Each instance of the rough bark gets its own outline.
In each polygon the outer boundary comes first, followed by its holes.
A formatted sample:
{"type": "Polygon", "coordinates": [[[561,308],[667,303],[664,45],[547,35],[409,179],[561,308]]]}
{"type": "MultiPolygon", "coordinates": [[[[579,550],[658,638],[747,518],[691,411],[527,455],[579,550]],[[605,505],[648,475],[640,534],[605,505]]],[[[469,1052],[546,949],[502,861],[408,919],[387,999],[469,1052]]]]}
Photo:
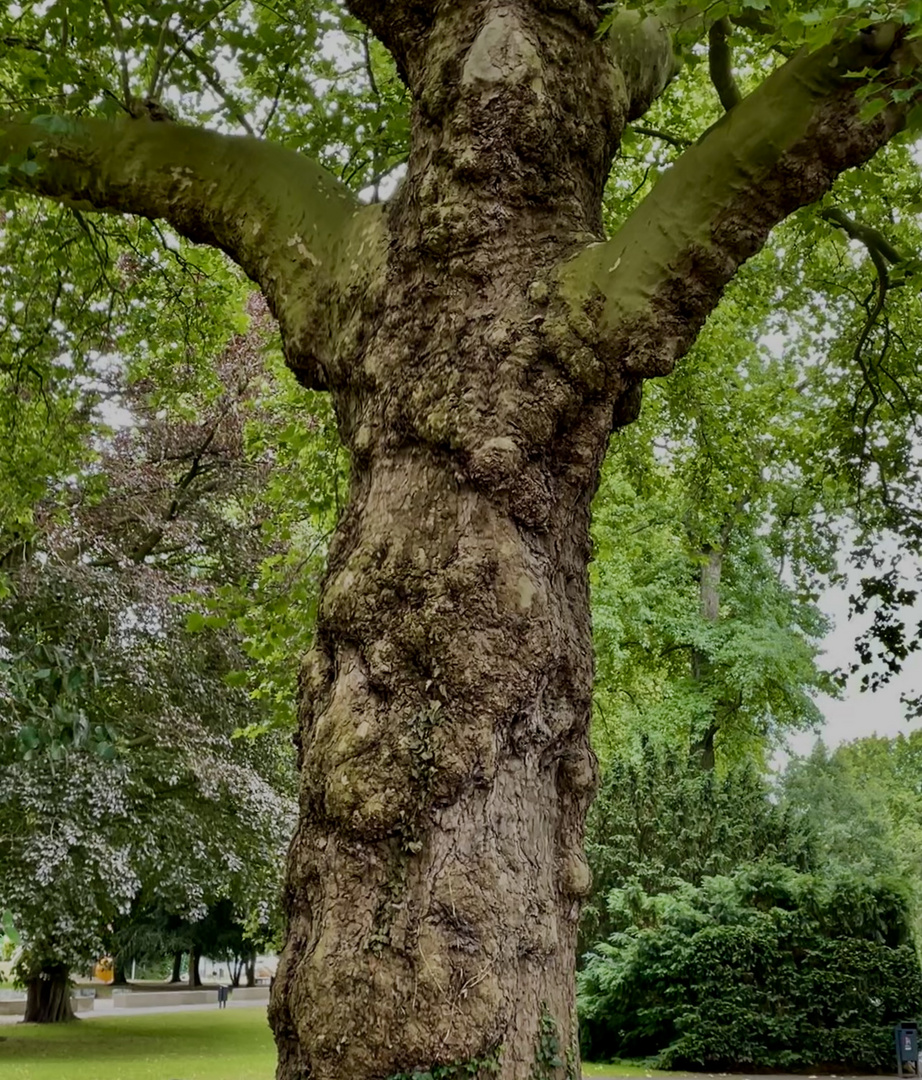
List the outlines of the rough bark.
{"type": "Polygon", "coordinates": [[[568,327],[544,333],[549,278],[557,261],[600,230],[601,191],[627,110],[605,54],[582,23],[561,17],[522,19],[512,8],[493,13],[484,3],[452,5],[430,29],[425,85],[418,87],[408,177],[388,214],[387,284],[363,297],[362,323],[367,329],[348,386],[333,391],[341,431],[353,454],[350,501],[332,548],[314,650],[301,671],[301,824],[292,848],[288,886],[289,936],[274,987],[271,1011],[283,1080],[389,1077],[443,1065],[486,1077],[498,1059],[506,1080],[578,1074],[572,980],[579,901],[589,885],[581,828],[597,774],[588,739],[592,670],[587,580],[589,507],[618,392],[574,380],[557,365],[556,345],[580,341],[568,327]]]}
{"type": "Polygon", "coordinates": [[[52,1024],[74,1021],[75,1017],[70,1002],[70,987],[69,970],[61,965],[49,965],[41,970],[38,974],[25,980],[27,992],[26,1008],[23,1023],[52,1024]]]}
{"type": "MultiPolygon", "coordinates": [[[[897,130],[910,103],[861,122],[849,71],[894,67],[900,35],[887,26],[825,53],[794,58],[687,152],[615,237],[602,243],[601,194],[624,124],[660,93],[672,70],[661,23],[630,17],[604,44],[593,37],[600,9],[585,0],[350,1],[393,50],[414,96],[407,178],[390,206],[360,210],[272,174],[303,175],[281,154],[264,157],[253,141],[175,134],[174,125],[133,121],[110,132],[86,125],[45,154],[46,171],[17,185],[111,209],[164,215],[186,234],[227,249],[264,288],[281,321],[288,360],[304,383],[329,388],[352,463],[350,499],[332,546],[313,650],[302,665],[300,718],[301,815],[290,855],[286,893],[290,926],[269,1009],[279,1048],[279,1080],[384,1080],[442,1066],[444,1075],[499,1075],[505,1080],[546,1080],[578,1075],[572,978],[579,902],[589,885],[581,834],[597,771],[587,736],[593,673],[587,583],[589,507],[610,430],[636,416],[641,379],[666,372],[691,341],[730,277],[781,218],[825,192],[839,171],[864,161],[897,130]],[[272,230],[236,187],[232,143],[259,163],[272,230]],[[298,217],[327,238],[319,255],[298,217]],[[325,206],[343,209],[319,223],[325,206]]],[[[29,139],[15,126],[0,138],[0,153],[29,139]]]]}
{"type": "Polygon", "coordinates": [[[111,986],[124,986],[128,984],[126,961],[124,957],[120,955],[115,955],[113,962],[113,978],[111,986]]]}

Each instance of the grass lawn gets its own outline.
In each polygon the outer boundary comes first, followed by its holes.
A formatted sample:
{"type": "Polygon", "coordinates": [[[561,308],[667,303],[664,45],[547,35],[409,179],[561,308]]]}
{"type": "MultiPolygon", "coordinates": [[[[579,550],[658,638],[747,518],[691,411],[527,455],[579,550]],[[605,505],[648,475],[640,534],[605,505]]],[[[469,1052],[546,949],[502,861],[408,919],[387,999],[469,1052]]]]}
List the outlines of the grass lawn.
{"type": "Polygon", "coordinates": [[[592,1064],[583,1062],[583,1076],[589,1078],[653,1078],[667,1080],[671,1077],[686,1075],[654,1070],[647,1066],[640,1064],[626,1063],[604,1064],[592,1064]]]}
{"type": "MultiPolygon", "coordinates": [[[[45,1027],[14,1025],[0,1025],[0,1076],[5,1080],[143,1080],[271,1080],[274,1076],[275,1048],[263,1008],[249,1008],[83,1020],[69,1025],[45,1027]]],[[[657,1075],[639,1065],[584,1065],[585,1076],[596,1078],[642,1078],[657,1075]]]]}
{"type": "Polygon", "coordinates": [[[276,1052],[263,1008],[217,1010],[213,1012],[151,1015],[84,1020],[61,1026],[0,1025],[0,1075],[5,1080],[198,1080],[273,1080],[276,1052]]]}

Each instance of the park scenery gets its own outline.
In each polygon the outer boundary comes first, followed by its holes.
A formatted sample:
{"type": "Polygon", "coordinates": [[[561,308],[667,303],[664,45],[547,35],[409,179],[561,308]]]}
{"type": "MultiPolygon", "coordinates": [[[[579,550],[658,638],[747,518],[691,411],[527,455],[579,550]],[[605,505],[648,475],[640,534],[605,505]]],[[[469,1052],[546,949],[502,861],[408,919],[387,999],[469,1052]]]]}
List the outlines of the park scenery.
{"type": "Polygon", "coordinates": [[[0,1078],[8,1080],[554,1080],[672,1073],[918,1074],[922,1010],[922,422],[922,3],[910,0],[186,0],[16,0],[0,7],[0,1078]]]}

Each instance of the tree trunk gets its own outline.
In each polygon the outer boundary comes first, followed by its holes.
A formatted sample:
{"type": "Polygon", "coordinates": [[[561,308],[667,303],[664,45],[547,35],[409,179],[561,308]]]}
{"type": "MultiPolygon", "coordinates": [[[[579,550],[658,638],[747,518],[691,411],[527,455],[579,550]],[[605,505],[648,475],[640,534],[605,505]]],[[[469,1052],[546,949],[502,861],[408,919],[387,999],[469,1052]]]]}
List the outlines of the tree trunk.
{"type": "MultiPolygon", "coordinates": [[[[597,775],[587,736],[592,676],[587,584],[588,492],[536,530],[526,528],[469,485],[458,481],[449,461],[417,449],[375,463],[355,476],[351,508],[340,534],[325,594],[321,643],[303,674],[301,823],[292,850],[289,884],[290,935],[276,982],[300,1005],[294,1017],[276,990],[273,1009],[285,1080],[381,1077],[433,1066],[502,1060],[502,1077],[525,1080],[552,1041],[577,1069],[572,981],[579,902],[590,882],[582,847],[583,818],[597,775]],[[327,632],[349,612],[349,636],[327,632]],[[368,568],[360,580],[353,569],[359,562],[368,568]]],[[[565,1075],[552,1067],[541,1077],[565,1075]]]]}
{"type": "Polygon", "coordinates": [[[257,957],[255,951],[248,956],[246,964],[246,987],[254,987],[256,984],[256,967],[257,957]]]}
{"type": "Polygon", "coordinates": [[[182,981],[181,970],[184,951],[177,951],[173,953],[171,973],[169,983],[174,984],[182,981]]]}
{"type": "Polygon", "coordinates": [[[113,978],[111,986],[123,986],[127,985],[127,970],[125,961],[122,955],[116,955],[113,959],[113,978]]]}
{"type": "Polygon", "coordinates": [[[428,60],[432,89],[454,79],[453,115],[438,117],[449,98],[434,95],[426,116],[417,108],[407,180],[388,211],[388,267],[358,298],[357,320],[343,344],[352,373],[347,389],[332,388],[340,430],[351,451],[350,498],[331,547],[314,648],[302,667],[300,716],[301,820],[289,854],[288,937],[273,987],[270,1015],[279,1048],[278,1080],[374,1080],[442,1068],[440,1075],[550,1080],[579,1075],[574,992],[575,946],[581,899],[591,880],[582,848],[584,820],[598,774],[588,735],[593,674],[588,590],[589,508],[611,427],[637,407],[634,383],[622,378],[603,390],[585,323],[548,311],[556,264],[601,229],[601,194],[610,154],[615,90],[593,37],[528,6],[526,29],[511,12],[488,19],[472,46],[461,5],[428,60]],[[540,81],[571,101],[591,101],[597,126],[559,110],[553,96],[534,98],[540,81]],[[491,64],[507,47],[514,79],[491,64]],[[536,141],[556,147],[553,155],[530,156],[536,141]],[[454,65],[461,40],[468,67],[454,65]]]}
{"type": "Polygon", "coordinates": [[[70,1000],[70,984],[68,967],[60,965],[49,965],[37,975],[26,980],[27,1000],[24,1018],[24,1023],[49,1024],[69,1022],[75,1019],[70,1000]]]}
{"type": "Polygon", "coordinates": [[[190,988],[196,988],[201,987],[202,983],[200,975],[200,950],[198,946],[193,946],[189,952],[189,961],[188,984],[190,988]]]}

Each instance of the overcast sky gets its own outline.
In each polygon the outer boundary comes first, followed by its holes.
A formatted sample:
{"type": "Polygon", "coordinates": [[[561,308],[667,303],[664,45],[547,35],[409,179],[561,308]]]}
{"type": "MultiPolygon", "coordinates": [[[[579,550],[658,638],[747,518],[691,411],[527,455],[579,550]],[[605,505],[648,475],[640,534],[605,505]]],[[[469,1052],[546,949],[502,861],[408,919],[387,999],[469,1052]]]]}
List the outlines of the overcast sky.
{"type": "MultiPolygon", "coordinates": [[[[826,718],[826,723],[821,735],[830,748],[841,742],[874,734],[890,736],[907,732],[919,726],[919,722],[907,723],[900,700],[901,694],[922,694],[922,653],[910,655],[905,665],[903,673],[884,688],[874,693],[859,691],[859,677],[854,678],[842,700],[835,700],[822,695],[817,701],[826,718]]],[[[847,666],[855,657],[854,639],[870,619],[861,622],[848,620],[848,589],[832,589],[823,596],[820,606],[835,622],[835,628],[825,641],[825,667],[847,666]]],[[[797,753],[808,753],[815,742],[816,734],[801,732],[790,739],[791,750],[797,753]]],[[[911,625],[922,619],[922,605],[916,615],[906,621],[911,625]]]]}

